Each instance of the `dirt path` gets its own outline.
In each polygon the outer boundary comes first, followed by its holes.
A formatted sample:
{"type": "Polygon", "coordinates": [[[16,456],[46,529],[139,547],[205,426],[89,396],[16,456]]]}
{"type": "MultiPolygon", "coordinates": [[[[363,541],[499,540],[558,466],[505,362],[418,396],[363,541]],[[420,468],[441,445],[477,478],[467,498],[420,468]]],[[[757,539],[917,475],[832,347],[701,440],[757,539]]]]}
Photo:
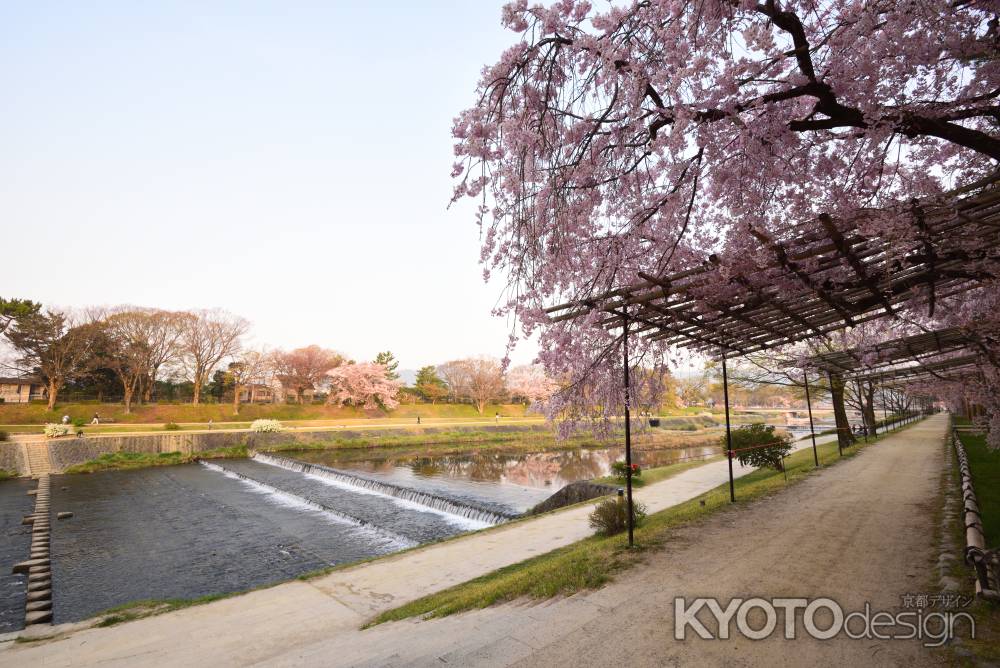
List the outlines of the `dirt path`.
{"type": "MultiPolygon", "coordinates": [[[[855,603],[861,591],[872,595],[872,605],[894,605],[902,592],[922,590],[932,524],[926,508],[936,489],[945,423],[940,417],[904,431],[843,465],[825,471],[773,499],[721,515],[696,530],[681,531],[670,547],[603,590],[544,605],[511,605],[431,622],[402,622],[359,632],[359,623],[379,611],[587,535],[586,508],[578,508],[347,569],[310,582],[294,582],[242,596],[106,629],[92,629],[34,647],[9,643],[0,649],[0,665],[214,665],[441,665],[441,659],[460,665],[506,665],[521,659],[536,665],[620,663],[624,650],[634,664],[646,659],[659,666],[671,656],[680,661],[734,659],[751,646],[735,642],[675,643],[672,638],[673,595],[831,595],[846,605],[855,603]],[[742,556],[737,568],[731,557],[737,548],[742,556]]],[[[642,490],[640,497],[654,510],[681,502],[725,481],[724,461],[696,468],[642,490]]],[[[789,659],[787,646],[776,642],[770,656],[778,664],[789,659]]],[[[861,647],[855,644],[844,649],[853,657],[861,647]]],[[[770,643],[753,644],[754,656],[770,643]]]]}

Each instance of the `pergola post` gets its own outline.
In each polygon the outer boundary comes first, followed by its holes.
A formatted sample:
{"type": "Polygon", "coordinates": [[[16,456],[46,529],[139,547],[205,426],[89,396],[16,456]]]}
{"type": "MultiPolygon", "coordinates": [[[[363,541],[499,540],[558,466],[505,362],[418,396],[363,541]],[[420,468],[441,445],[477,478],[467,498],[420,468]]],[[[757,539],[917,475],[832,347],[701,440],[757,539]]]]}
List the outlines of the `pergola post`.
{"type": "Polygon", "coordinates": [[[848,429],[848,437],[849,435],[849,426],[842,421],[841,414],[844,413],[846,418],[846,412],[843,407],[843,389],[841,384],[840,406],[838,407],[834,377],[831,371],[827,368],[827,373],[830,385],[831,395],[831,399],[834,406],[835,421],[837,434],[838,450],[840,456],[843,457],[843,446],[847,437],[842,433],[844,429],[848,429]]]}
{"type": "Polygon", "coordinates": [[[808,379],[808,374],[804,369],[803,373],[804,377],[805,390],[810,428],[810,434],[812,442],[812,447],[814,454],[814,462],[816,467],[819,467],[818,455],[815,435],[813,417],[808,379]]]}
{"type": "Polygon", "coordinates": [[[728,384],[727,363],[725,354],[723,354],[722,361],[724,393],[724,398],[726,425],[727,451],[729,474],[729,482],[731,502],[735,502],[734,480],[733,473],[733,451],[730,416],[730,407],[728,393],[728,384]]]}
{"type": "Polygon", "coordinates": [[[862,431],[865,443],[868,443],[868,434],[867,413],[865,407],[863,388],[860,379],[856,379],[859,405],[861,409],[862,425],[862,431]]]}
{"type": "Polygon", "coordinates": [[[623,352],[624,374],[624,400],[625,434],[626,476],[627,498],[627,513],[628,543],[629,547],[634,547],[634,522],[632,476],[631,439],[630,420],[630,386],[628,340],[629,320],[626,312],[623,318],[623,352]]]}
{"type": "Polygon", "coordinates": [[[885,387],[884,382],[881,387],[881,392],[883,403],[883,419],[886,426],[887,431],[890,429],[888,425],[887,410],[887,404],[886,400],[885,387]]]}

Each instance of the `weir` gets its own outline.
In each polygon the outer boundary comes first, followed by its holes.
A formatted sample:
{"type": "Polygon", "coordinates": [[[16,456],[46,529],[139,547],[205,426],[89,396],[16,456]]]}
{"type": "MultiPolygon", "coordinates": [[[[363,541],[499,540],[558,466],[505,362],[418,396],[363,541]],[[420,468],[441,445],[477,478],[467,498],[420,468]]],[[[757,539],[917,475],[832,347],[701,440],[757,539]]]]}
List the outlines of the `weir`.
{"type": "Polygon", "coordinates": [[[239,472],[228,469],[220,465],[202,460],[200,463],[207,468],[238,479],[269,492],[286,498],[297,504],[306,506],[313,510],[325,513],[335,520],[374,532],[381,537],[397,543],[399,548],[403,549],[415,546],[416,542],[380,527],[372,523],[345,513],[299,495],[288,492],[239,472]]]}
{"type": "Polygon", "coordinates": [[[482,507],[467,501],[448,498],[431,493],[400,486],[324,466],[270,454],[256,453],[252,459],[261,463],[330,480],[356,488],[396,498],[431,509],[491,525],[497,525],[519,517],[517,513],[506,513],[499,510],[482,507]]]}

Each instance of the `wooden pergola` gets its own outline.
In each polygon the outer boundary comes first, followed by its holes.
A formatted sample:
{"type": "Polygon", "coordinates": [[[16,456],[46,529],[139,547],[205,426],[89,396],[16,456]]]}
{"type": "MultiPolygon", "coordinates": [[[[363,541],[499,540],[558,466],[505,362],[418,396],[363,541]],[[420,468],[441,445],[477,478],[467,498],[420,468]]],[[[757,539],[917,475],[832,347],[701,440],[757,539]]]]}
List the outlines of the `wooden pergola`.
{"type": "Polygon", "coordinates": [[[606,314],[601,326],[621,329],[627,317],[633,334],[714,355],[741,355],[802,341],[925,305],[931,315],[939,300],[979,287],[987,275],[976,267],[1000,247],[1000,174],[934,199],[901,205],[891,214],[909,216],[917,234],[905,241],[889,241],[861,232],[868,222],[886,211],[866,211],[847,221],[825,215],[793,227],[780,236],[751,230],[758,243],[756,262],[711,255],[698,266],[657,277],[638,271],[639,282],[545,309],[552,322],[574,319],[598,309],[606,314]],[[975,239],[973,250],[964,240],[975,239]]]}
{"type": "MultiPolygon", "coordinates": [[[[700,264],[677,272],[655,275],[637,271],[637,282],[546,308],[551,323],[578,319],[596,311],[603,314],[598,324],[606,329],[621,329],[625,360],[626,463],[630,465],[628,377],[628,334],[709,354],[722,360],[731,499],[735,500],[732,470],[732,448],[726,359],[820,337],[873,320],[925,307],[932,316],[938,301],[980,287],[985,280],[997,277],[982,267],[1000,250],[1000,172],[934,199],[901,203],[890,209],[862,211],[847,220],[824,214],[776,233],[751,228],[750,232],[757,245],[725,258],[712,254],[700,264]],[[906,220],[912,233],[890,241],[867,232],[870,223],[883,215],[906,220]]],[[[630,522],[632,503],[631,474],[627,477],[630,522]]],[[[812,424],[811,400],[806,376],[807,400],[812,424]]],[[[849,369],[850,359],[838,358],[849,369]]],[[[923,338],[909,345],[921,346],[923,338]]],[[[949,345],[949,333],[941,345],[949,345]]]]}

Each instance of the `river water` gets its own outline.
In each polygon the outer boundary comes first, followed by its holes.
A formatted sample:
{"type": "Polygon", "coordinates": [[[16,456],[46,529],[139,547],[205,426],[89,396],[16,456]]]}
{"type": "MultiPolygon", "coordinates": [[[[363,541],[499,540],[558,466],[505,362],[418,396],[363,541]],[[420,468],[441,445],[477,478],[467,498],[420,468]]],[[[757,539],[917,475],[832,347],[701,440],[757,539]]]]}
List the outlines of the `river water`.
{"type": "MultiPolygon", "coordinates": [[[[53,620],[58,623],[80,620],[131,601],[189,598],[240,591],[287,580],[312,571],[380,555],[503,522],[526,511],[570,482],[608,475],[612,463],[624,456],[621,448],[580,448],[542,452],[478,452],[454,455],[429,455],[389,449],[284,452],[251,460],[214,460],[197,464],[52,477],[52,511],[73,511],[72,519],[52,522],[53,620]]],[[[33,484],[19,480],[0,483],[0,633],[23,625],[24,577],[9,576],[10,565],[27,557],[31,531],[20,524],[21,517],[31,512],[32,498],[24,494],[33,484]]],[[[709,457],[721,453],[717,446],[635,451],[634,460],[645,468],[709,457]]]]}
{"type": "Polygon", "coordinates": [[[11,574],[11,566],[28,558],[31,540],[31,525],[21,525],[22,518],[33,512],[35,498],[26,493],[35,487],[34,483],[25,479],[15,479],[0,482],[0,634],[23,628],[25,599],[26,576],[11,574]]]}

